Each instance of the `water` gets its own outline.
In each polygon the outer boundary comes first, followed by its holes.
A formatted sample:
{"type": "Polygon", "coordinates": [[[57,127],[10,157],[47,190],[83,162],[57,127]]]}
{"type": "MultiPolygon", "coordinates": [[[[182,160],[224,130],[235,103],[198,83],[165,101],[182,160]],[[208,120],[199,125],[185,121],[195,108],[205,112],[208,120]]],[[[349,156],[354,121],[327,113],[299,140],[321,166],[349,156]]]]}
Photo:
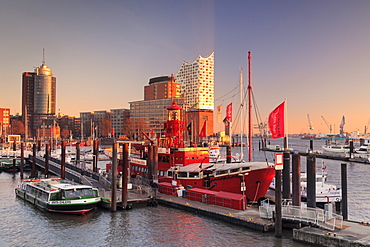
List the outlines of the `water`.
{"type": "MultiPolygon", "coordinates": [[[[57,214],[44,212],[15,196],[14,189],[20,182],[19,173],[11,174],[2,172],[0,176],[0,215],[1,219],[0,228],[0,238],[10,246],[162,246],[166,247],[181,246],[309,246],[291,240],[292,230],[284,230],[282,239],[274,238],[274,232],[262,233],[227,223],[204,216],[166,207],[160,205],[154,208],[145,206],[137,207],[129,211],[118,211],[114,213],[101,209],[95,210],[83,216],[57,214]]],[[[366,189],[370,174],[370,165],[355,163],[349,163],[348,171],[349,219],[360,221],[370,221],[369,193],[366,189]]],[[[328,173],[328,183],[340,183],[340,162],[324,160],[328,173]]],[[[295,139],[290,142],[301,149],[293,147],[298,150],[305,150],[310,142],[306,140],[295,139]]],[[[254,160],[264,160],[263,152],[258,152],[258,142],[255,142],[254,160]]],[[[266,153],[268,161],[272,161],[274,153],[266,153]]],[[[305,170],[305,157],[301,157],[302,170],[305,170]]],[[[317,166],[319,171],[321,166],[321,160],[317,158],[317,166]]],[[[315,141],[315,148],[319,148],[321,144],[315,141]]],[[[234,153],[239,151],[235,148],[234,153]]]]}

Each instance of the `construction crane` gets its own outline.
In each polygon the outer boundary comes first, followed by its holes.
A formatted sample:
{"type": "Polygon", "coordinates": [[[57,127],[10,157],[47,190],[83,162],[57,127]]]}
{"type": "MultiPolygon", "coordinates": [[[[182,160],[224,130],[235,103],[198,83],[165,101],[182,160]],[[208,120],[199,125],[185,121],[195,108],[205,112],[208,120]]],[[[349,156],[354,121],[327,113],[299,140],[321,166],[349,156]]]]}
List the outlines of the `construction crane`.
{"type": "Polygon", "coordinates": [[[310,132],[313,132],[314,128],[309,116],[309,114],[307,114],[308,120],[308,125],[310,132]]]}
{"type": "Polygon", "coordinates": [[[343,116],[342,119],[340,126],[340,136],[342,136],[343,138],[344,134],[344,128],[345,120],[345,116],[343,116]]]}
{"type": "Polygon", "coordinates": [[[332,126],[328,124],[323,116],[321,116],[325,123],[329,129],[329,132],[331,135],[332,131],[332,126]]]}
{"type": "Polygon", "coordinates": [[[367,125],[366,127],[365,125],[365,129],[364,133],[366,136],[367,132],[367,131],[369,127],[370,123],[370,119],[369,118],[367,125]]]}

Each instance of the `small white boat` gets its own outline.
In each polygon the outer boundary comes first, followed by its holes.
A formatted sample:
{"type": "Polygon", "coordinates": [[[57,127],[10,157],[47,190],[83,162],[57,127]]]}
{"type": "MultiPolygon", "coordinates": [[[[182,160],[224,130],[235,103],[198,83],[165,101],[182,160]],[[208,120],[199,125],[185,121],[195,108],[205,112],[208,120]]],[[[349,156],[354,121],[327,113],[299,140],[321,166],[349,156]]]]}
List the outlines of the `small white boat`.
{"type": "Polygon", "coordinates": [[[210,147],[209,148],[209,162],[212,163],[225,162],[226,160],[225,158],[221,158],[221,156],[220,147],[218,146],[212,146],[210,147]]]}
{"type": "MultiPolygon", "coordinates": [[[[341,193],[342,195],[341,189],[336,186],[337,185],[328,184],[326,183],[327,175],[327,174],[323,172],[322,174],[316,174],[316,203],[319,204],[324,204],[329,202],[332,203],[340,203],[342,200],[341,193]]],[[[301,193],[302,201],[305,201],[307,198],[307,177],[306,173],[301,173],[301,193]]],[[[275,178],[274,178],[270,186],[271,189],[275,190],[275,178]]]]}
{"type": "Polygon", "coordinates": [[[332,145],[324,145],[323,144],[322,149],[327,152],[342,153],[346,153],[350,151],[350,146],[348,145],[342,145],[334,144],[332,145]]]}
{"type": "Polygon", "coordinates": [[[370,146],[367,144],[363,144],[363,145],[356,149],[355,150],[356,153],[363,154],[370,154],[370,146]]]}

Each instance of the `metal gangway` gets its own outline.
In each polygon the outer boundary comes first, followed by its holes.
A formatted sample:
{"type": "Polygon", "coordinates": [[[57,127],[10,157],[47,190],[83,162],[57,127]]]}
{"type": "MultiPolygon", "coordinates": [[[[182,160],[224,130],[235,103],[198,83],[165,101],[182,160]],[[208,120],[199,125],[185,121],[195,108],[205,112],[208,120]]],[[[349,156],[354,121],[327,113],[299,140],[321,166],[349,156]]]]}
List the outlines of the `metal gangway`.
{"type": "MultiPolygon", "coordinates": [[[[337,228],[338,229],[342,229],[343,225],[343,216],[336,214],[332,212],[332,204],[328,204],[327,211],[319,208],[311,208],[304,205],[300,206],[294,206],[289,202],[284,201],[282,205],[282,219],[284,220],[291,221],[308,225],[315,226],[325,229],[333,231],[337,228]]],[[[261,218],[270,219],[275,219],[275,205],[270,204],[268,199],[261,202],[263,203],[259,207],[259,213],[261,218]]]]}
{"type": "MultiPolygon", "coordinates": [[[[66,179],[79,183],[90,185],[94,187],[101,188],[105,190],[111,189],[111,182],[101,175],[101,174],[90,171],[77,166],[76,164],[65,163],[65,173],[66,179]]],[[[58,159],[49,156],[49,172],[57,175],[61,175],[61,161],[58,159]]],[[[45,158],[41,157],[36,157],[36,166],[37,166],[43,169],[45,168],[45,158]]],[[[32,164],[32,155],[31,154],[28,159],[32,164]]]]}

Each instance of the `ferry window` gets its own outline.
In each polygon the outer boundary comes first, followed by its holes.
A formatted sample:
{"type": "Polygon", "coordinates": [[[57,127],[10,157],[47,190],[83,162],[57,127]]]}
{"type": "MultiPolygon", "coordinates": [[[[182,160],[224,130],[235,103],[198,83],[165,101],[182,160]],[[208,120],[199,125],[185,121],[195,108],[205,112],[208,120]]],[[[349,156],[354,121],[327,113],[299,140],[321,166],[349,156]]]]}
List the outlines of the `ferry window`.
{"type": "Polygon", "coordinates": [[[227,170],[220,170],[222,171],[218,171],[217,170],[216,175],[220,175],[227,174],[227,170]]]}
{"type": "Polygon", "coordinates": [[[51,196],[51,200],[53,201],[62,199],[61,198],[61,193],[59,192],[55,193],[52,193],[51,196]]]}
{"type": "Polygon", "coordinates": [[[189,175],[190,178],[199,178],[199,173],[195,172],[190,172],[189,175]]]}
{"type": "Polygon", "coordinates": [[[178,177],[187,177],[187,172],[179,172],[178,175],[178,177]]]}
{"type": "Polygon", "coordinates": [[[250,170],[250,167],[242,167],[242,171],[250,170]]]}
{"type": "Polygon", "coordinates": [[[76,191],[76,195],[79,196],[93,196],[93,190],[91,188],[88,188],[84,189],[80,189],[76,191]]]}
{"type": "Polygon", "coordinates": [[[230,172],[231,173],[239,172],[239,168],[234,168],[236,169],[231,169],[230,172]]]}

